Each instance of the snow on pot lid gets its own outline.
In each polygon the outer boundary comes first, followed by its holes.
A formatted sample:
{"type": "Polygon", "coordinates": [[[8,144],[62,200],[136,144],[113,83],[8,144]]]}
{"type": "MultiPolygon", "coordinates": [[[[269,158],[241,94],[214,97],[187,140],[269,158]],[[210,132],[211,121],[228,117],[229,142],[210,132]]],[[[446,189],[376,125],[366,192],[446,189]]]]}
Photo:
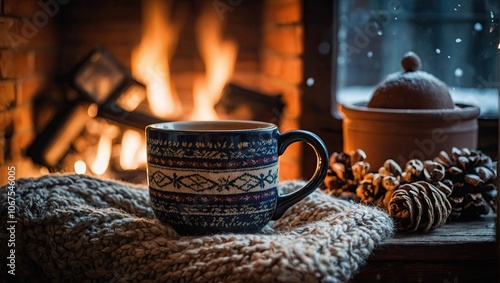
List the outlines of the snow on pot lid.
{"type": "Polygon", "coordinates": [[[401,62],[405,72],[390,75],[376,88],[373,95],[367,106],[374,108],[399,109],[453,109],[454,105],[446,84],[429,73],[419,70],[421,67],[421,61],[417,54],[413,52],[406,53],[401,62]]]}

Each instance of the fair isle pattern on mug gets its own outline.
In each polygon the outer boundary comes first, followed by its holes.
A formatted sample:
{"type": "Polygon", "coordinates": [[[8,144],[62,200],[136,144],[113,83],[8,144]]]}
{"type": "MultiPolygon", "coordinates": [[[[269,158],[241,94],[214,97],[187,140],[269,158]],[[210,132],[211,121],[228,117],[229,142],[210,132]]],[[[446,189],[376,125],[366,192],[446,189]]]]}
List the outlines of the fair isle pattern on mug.
{"type": "Polygon", "coordinates": [[[273,162],[277,162],[277,142],[275,138],[259,139],[248,141],[232,141],[228,140],[212,141],[203,141],[191,140],[187,137],[182,141],[178,141],[164,140],[164,137],[155,138],[150,136],[148,139],[148,162],[151,164],[188,168],[192,167],[197,168],[246,168],[253,167],[259,164],[273,162]]]}
{"type": "Polygon", "coordinates": [[[216,233],[222,231],[232,230],[236,232],[246,232],[255,231],[256,226],[259,230],[266,225],[273,214],[276,205],[277,191],[276,187],[268,190],[259,192],[231,195],[206,195],[177,193],[158,191],[150,188],[151,203],[157,217],[162,221],[169,223],[176,231],[180,231],[184,234],[197,234],[196,229],[201,227],[210,233],[216,233]]]}
{"type": "Polygon", "coordinates": [[[263,164],[276,162],[278,160],[277,156],[265,156],[260,158],[256,158],[249,160],[243,160],[218,161],[197,159],[189,160],[177,158],[167,158],[151,155],[147,158],[149,163],[163,166],[181,168],[195,168],[206,169],[215,168],[230,169],[249,168],[263,164]]]}
{"type": "Polygon", "coordinates": [[[276,164],[271,164],[271,166],[265,166],[261,168],[253,169],[249,169],[233,172],[210,170],[201,170],[197,169],[191,170],[179,170],[172,168],[150,165],[148,172],[150,182],[149,186],[160,191],[174,191],[192,193],[210,193],[229,194],[265,190],[277,186],[278,180],[278,168],[276,164]]]}

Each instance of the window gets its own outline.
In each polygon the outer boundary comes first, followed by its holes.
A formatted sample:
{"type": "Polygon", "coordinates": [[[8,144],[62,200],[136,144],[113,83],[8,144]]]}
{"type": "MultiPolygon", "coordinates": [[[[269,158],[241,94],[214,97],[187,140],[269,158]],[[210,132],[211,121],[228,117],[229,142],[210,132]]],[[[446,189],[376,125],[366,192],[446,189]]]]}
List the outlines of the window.
{"type": "Polygon", "coordinates": [[[338,4],[337,28],[335,36],[338,42],[336,61],[336,71],[332,72],[336,77],[336,102],[345,103],[369,100],[376,85],[389,74],[402,71],[400,60],[406,52],[413,51],[419,55],[422,61],[422,70],[432,74],[447,84],[454,102],[476,105],[481,109],[481,118],[498,118],[499,58],[499,1],[493,0],[453,1],[445,0],[428,1],[404,0],[397,1],[393,0],[364,1],[340,0],[338,4]]]}

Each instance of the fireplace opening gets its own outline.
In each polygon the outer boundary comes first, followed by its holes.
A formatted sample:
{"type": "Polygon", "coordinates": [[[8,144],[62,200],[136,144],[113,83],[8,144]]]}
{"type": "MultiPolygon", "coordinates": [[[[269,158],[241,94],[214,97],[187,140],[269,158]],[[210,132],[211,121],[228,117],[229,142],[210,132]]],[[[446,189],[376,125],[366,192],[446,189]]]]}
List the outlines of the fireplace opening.
{"type": "MultiPolygon", "coordinates": [[[[1,111],[6,123],[2,130],[6,132],[4,142],[10,144],[3,152],[4,162],[11,161],[25,165],[18,176],[34,176],[55,172],[74,172],[137,181],[145,181],[145,155],[144,128],[147,124],[164,121],[185,120],[242,119],[260,120],[276,123],[282,132],[299,128],[301,68],[301,1],[173,1],[151,0],[117,1],[113,0],[67,1],[1,1],[5,6],[5,48],[26,60],[32,60],[39,69],[27,74],[12,74],[10,79],[15,83],[33,76],[40,76],[35,87],[25,99],[22,87],[13,91],[11,104],[1,111]],[[26,129],[16,128],[17,106],[22,104],[30,114],[24,119],[29,121],[26,129]],[[15,135],[22,130],[24,139],[22,144],[16,144],[9,134],[15,135]],[[44,65],[42,59],[51,62],[44,65]]],[[[281,179],[300,179],[300,164],[301,146],[291,146],[280,160],[281,179]]],[[[13,64],[21,66],[26,62],[16,60],[13,64]]]]}

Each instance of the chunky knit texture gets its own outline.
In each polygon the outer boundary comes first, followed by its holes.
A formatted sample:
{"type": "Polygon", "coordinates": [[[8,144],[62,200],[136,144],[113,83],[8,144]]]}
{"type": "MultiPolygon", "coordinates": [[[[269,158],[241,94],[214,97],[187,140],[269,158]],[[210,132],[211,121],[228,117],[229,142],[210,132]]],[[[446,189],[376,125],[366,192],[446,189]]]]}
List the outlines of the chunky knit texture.
{"type": "MultiPolygon", "coordinates": [[[[22,282],[82,282],[87,281],[112,282],[346,282],[354,275],[376,246],[393,234],[393,222],[387,214],[375,208],[351,203],[328,196],[318,190],[288,210],[282,218],[267,225],[259,234],[221,234],[199,237],[179,237],[170,227],[163,225],[155,218],[149,203],[149,196],[146,187],[81,175],[50,175],[43,177],[17,180],[16,189],[16,279],[22,282]]],[[[4,186],[0,191],[1,219],[2,227],[7,221],[7,190],[4,186]]],[[[280,188],[284,193],[292,191],[303,185],[302,181],[281,183],[280,188]]],[[[7,254],[6,227],[0,230],[2,258],[7,254]]],[[[6,264],[1,264],[2,277],[6,274],[6,264]]]]}

